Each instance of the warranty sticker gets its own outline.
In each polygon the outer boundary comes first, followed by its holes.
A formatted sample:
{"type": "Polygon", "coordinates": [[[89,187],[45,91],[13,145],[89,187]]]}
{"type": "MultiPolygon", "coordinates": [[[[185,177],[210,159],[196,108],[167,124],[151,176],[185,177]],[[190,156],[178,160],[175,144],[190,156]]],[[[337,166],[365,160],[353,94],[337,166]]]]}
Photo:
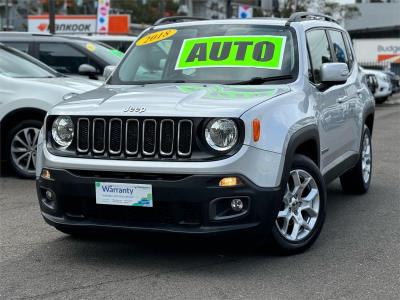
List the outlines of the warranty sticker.
{"type": "Polygon", "coordinates": [[[256,36],[219,36],[199,38],[185,39],[181,48],[180,53],[175,68],[176,70],[193,68],[228,67],[248,67],[272,69],[281,69],[282,65],[283,55],[285,47],[286,37],[282,36],[276,36],[258,35],[256,36]]]}
{"type": "Polygon", "coordinates": [[[158,42],[172,36],[176,34],[177,30],[175,29],[168,29],[166,30],[158,31],[145,36],[136,42],[136,46],[141,46],[150,44],[158,42]]]}

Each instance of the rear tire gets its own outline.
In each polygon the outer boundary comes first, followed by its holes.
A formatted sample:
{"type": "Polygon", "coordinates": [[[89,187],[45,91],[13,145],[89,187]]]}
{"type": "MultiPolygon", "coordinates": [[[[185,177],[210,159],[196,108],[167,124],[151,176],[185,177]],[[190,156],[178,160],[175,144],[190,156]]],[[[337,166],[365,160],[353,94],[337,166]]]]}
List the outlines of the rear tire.
{"type": "Polygon", "coordinates": [[[360,153],[360,157],[355,167],[354,167],[345,173],[341,176],[340,175],[340,180],[342,188],[345,192],[353,194],[363,194],[367,192],[369,188],[371,180],[372,170],[372,157],[371,134],[369,128],[365,126],[361,142],[360,153]]]}
{"type": "Polygon", "coordinates": [[[7,139],[7,152],[10,165],[15,174],[22,178],[30,179],[35,178],[37,144],[39,133],[43,123],[37,120],[26,120],[19,123],[12,128],[7,139]]]}
{"type": "Polygon", "coordinates": [[[375,98],[375,103],[378,104],[382,104],[388,100],[388,97],[382,97],[380,98],[375,98]]]}
{"type": "Polygon", "coordinates": [[[273,227],[270,241],[276,253],[280,255],[291,255],[303,252],[313,245],[318,237],[322,229],[324,223],[326,211],[326,189],[324,181],[318,166],[309,158],[303,155],[295,155],[291,168],[290,174],[283,199],[281,208],[273,227]]]}

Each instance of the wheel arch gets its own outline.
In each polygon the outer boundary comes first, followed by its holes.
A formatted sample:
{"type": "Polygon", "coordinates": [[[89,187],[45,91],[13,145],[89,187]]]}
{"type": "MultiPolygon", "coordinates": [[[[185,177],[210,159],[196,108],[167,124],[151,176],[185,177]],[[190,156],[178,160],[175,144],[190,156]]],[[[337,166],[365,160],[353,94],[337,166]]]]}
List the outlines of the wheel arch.
{"type": "Polygon", "coordinates": [[[314,161],[318,168],[320,167],[320,144],[319,133],[317,125],[313,124],[302,128],[292,134],[287,144],[284,160],[284,164],[282,174],[280,186],[283,187],[287,180],[289,175],[291,166],[295,155],[297,154],[301,154],[309,158],[314,161]]]}
{"type": "Polygon", "coordinates": [[[46,115],[46,111],[41,109],[36,108],[32,108],[26,107],[28,108],[21,108],[14,110],[10,112],[1,120],[0,125],[0,142],[1,146],[0,153],[0,159],[5,161],[6,157],[6,150],[7,134],[11,128],[19,122],[24,120],[31,119],[41,121],[43,121],[46,115]]]}
{"type": "Polygon", "coordinates": [[[370,132],[370,133],[372,137],[374,122],[374,110],[372,109],[368,109],[364,115],[363,125],[364,123],[368,128],[370,132]]]}

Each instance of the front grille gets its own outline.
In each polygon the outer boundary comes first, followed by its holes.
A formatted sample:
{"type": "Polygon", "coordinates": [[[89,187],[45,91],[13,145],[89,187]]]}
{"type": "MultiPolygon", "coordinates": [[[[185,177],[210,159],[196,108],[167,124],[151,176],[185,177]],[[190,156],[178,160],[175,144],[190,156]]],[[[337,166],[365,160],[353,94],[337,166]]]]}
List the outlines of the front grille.
{"type": "Polygon", "coordinates": [[[192,152],[193,134],[193,122],[189,119],[160,119],[146,118],[142,119],[108,118],[101,118],[97,117],[92,119],[84,118],[77,118],[77,146],[76,151],[82,155],[116,158],[168,158],[179,157],[186,158],[191,157],[192,152]]]}
{"type": "Polygon", "coordinates": [[[81,118],[83,119],[79,119],[77,127],[78,127],[78,138],[77,136],[78,142],[78,151],[85,152],[89,150],[89,133],[90,127],[89,119],[85,118],[81,118]]]}

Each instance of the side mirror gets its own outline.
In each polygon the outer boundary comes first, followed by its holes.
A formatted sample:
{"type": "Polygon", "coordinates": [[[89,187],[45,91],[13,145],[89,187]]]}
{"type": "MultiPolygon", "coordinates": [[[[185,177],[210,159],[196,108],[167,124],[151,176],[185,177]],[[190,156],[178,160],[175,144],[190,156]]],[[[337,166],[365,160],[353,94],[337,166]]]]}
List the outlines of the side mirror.
{"type": "Polygon", "coordinates": [[[116,67],[111,65],[104,67],[103,76],[105,81],[109,78],[114,71],[116,67]]]}
{"type": "Polygon", "coordinates": [[[321,82],[323,83],[332,85],[337,84],[341,84],[346,82],[348,78],[349,74],[349,70],[347,64],[343,63],[323,63],[320,69],[320,74],[321,82]]]}
{"type": "Polygon", "coordinates": [[[88,64],[81,64],[78,69],[78,73],[81,75],[87,76],[91,79],[97,79],[97,75],[98,73],[97,69],[93,66],[88,64]]]}

